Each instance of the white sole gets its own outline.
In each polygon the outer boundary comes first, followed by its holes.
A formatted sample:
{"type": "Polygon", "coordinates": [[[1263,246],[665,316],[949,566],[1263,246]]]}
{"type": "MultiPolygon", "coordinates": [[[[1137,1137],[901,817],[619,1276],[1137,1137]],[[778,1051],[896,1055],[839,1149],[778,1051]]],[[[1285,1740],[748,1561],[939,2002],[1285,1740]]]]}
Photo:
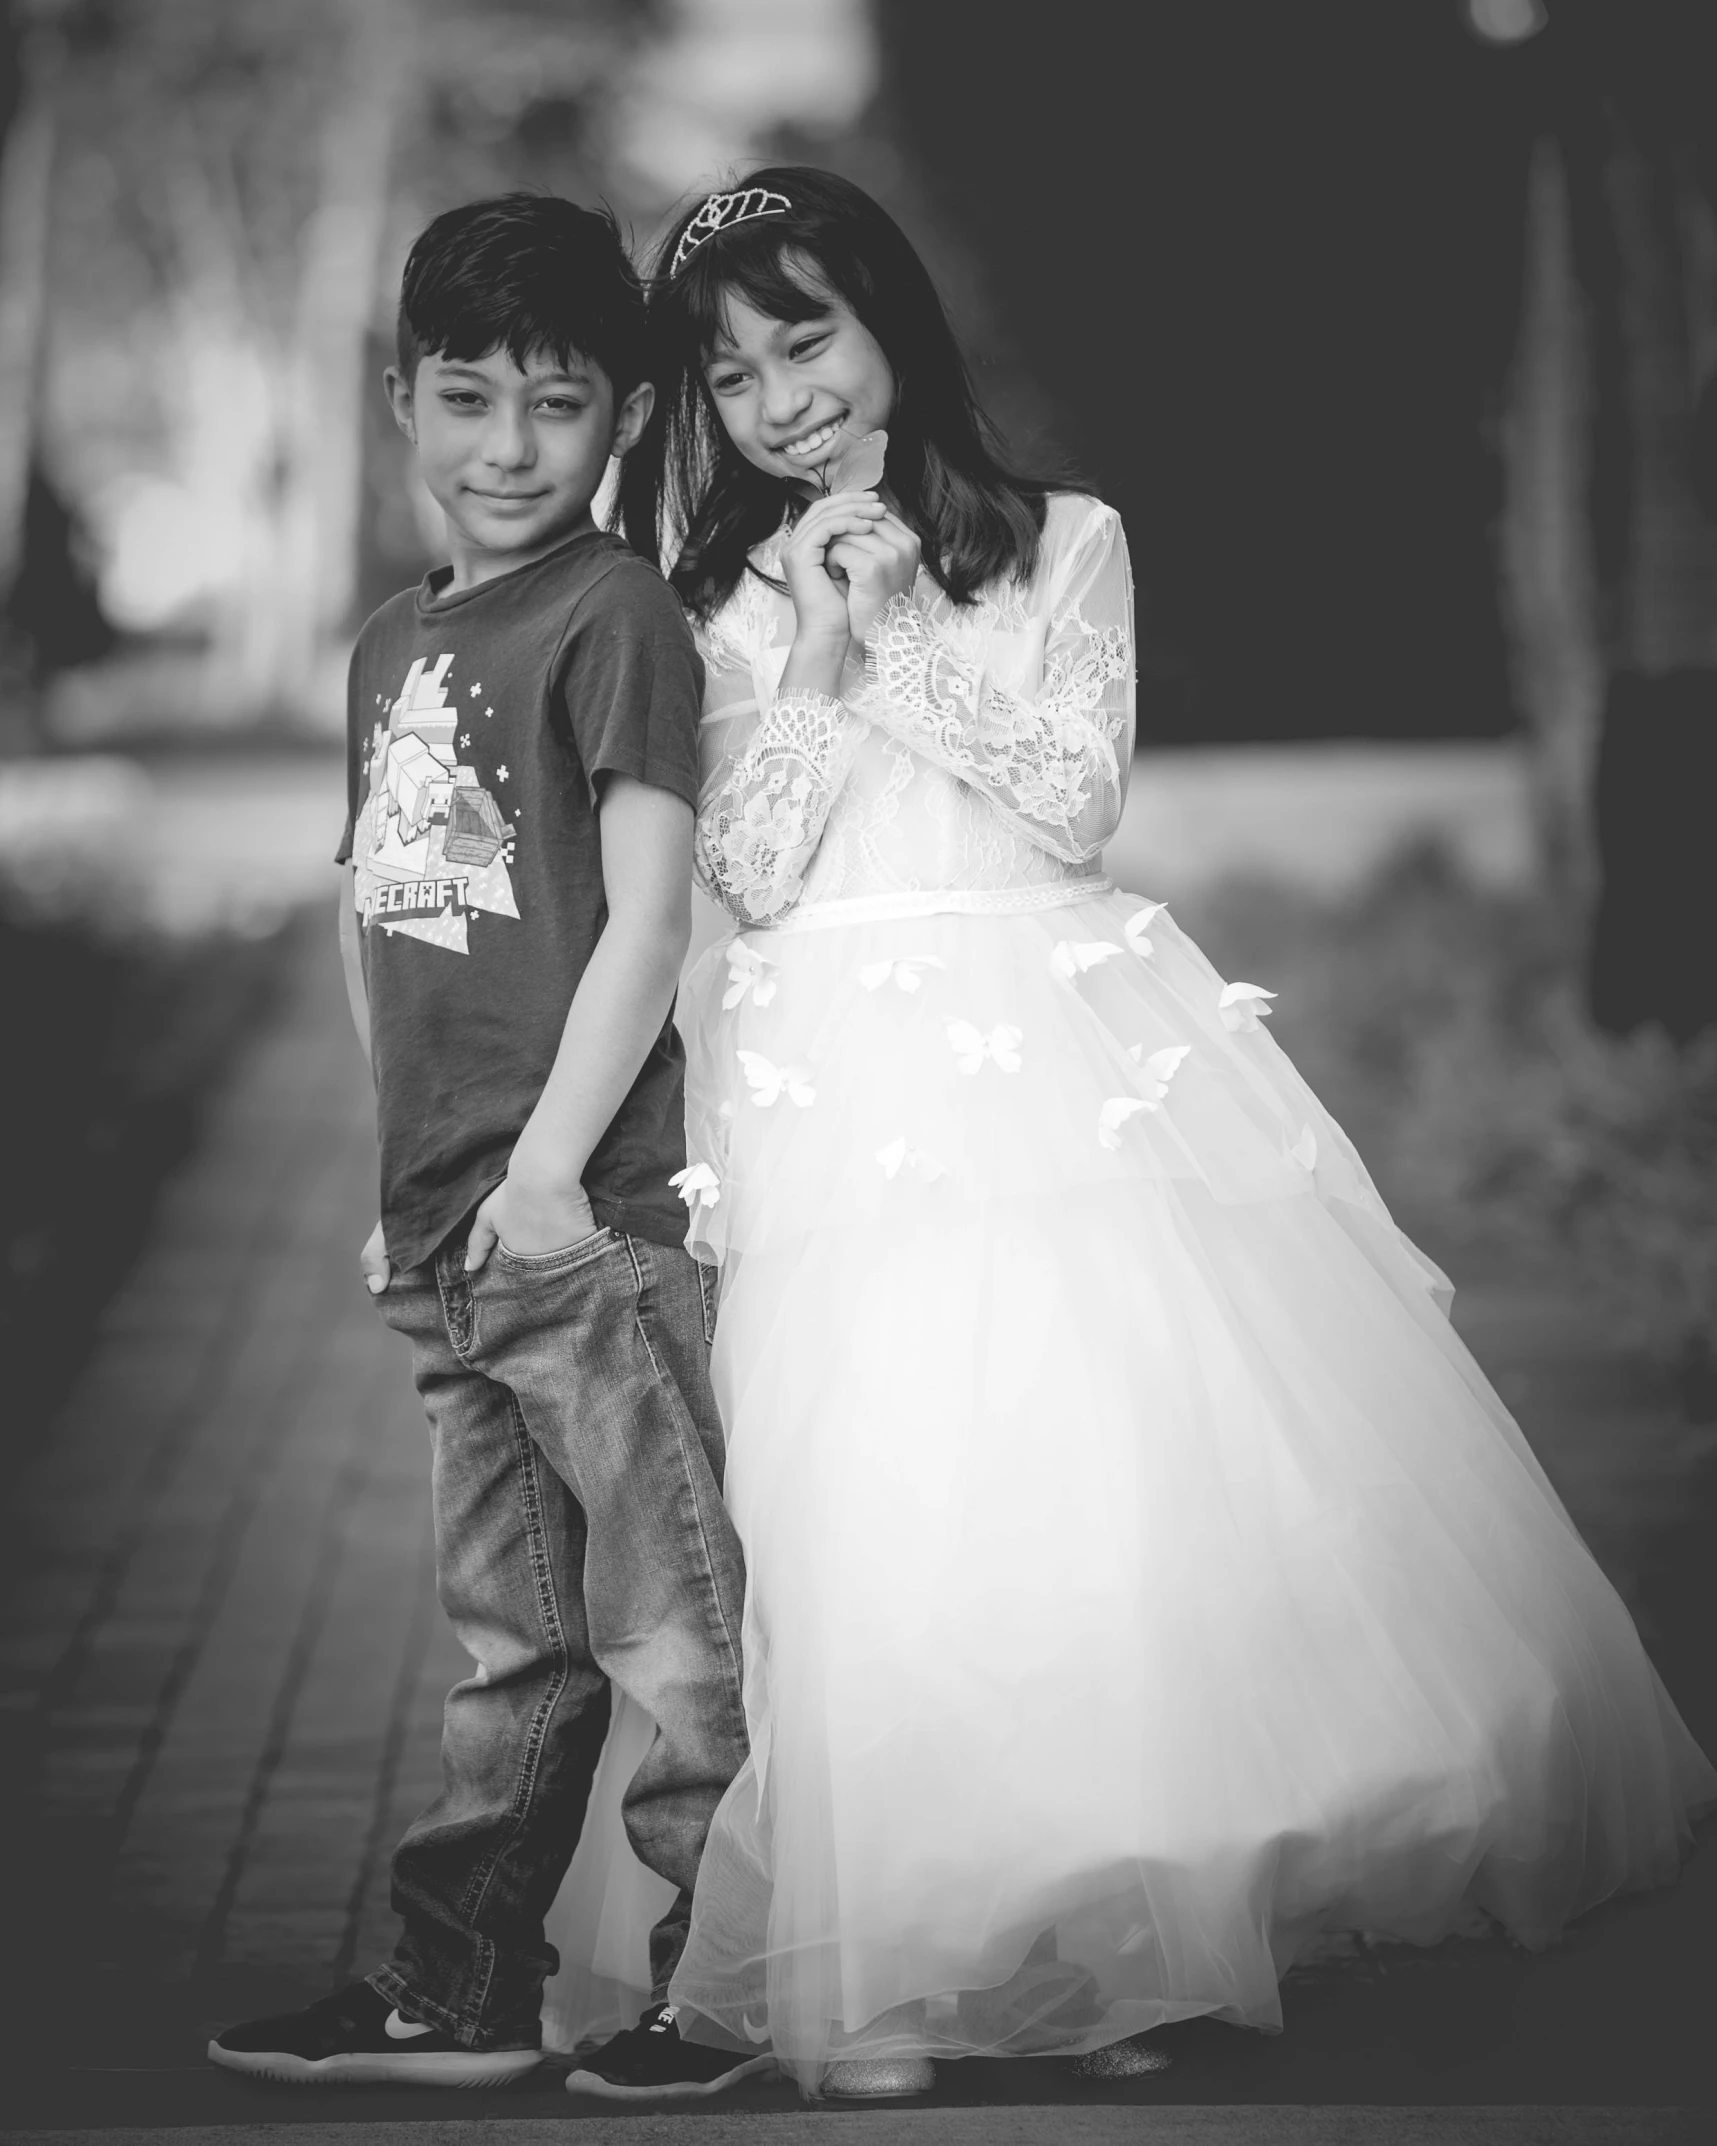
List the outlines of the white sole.
{"type": "Polygon", "coordinates": [[[229,2051],[211,2040],[207,2051],[211,2062],[235,2072],[293,2085],[385,2084],[477,2088],[508,2084],[535,2070],[541,2062],[540,2052],[525,2050],[493,2052],[455,2051],[413,2055],[376,2052],[341,2054],[313,2061],[287,2052],[229,2051]]]}
{"type": "Polygon", "coordinates": [[[678,2082],[656,2086],[634,2087],[613,2083],[590,2071],[575,2069],[567,2076],[566,2087],[570,2094],[587,2094],[615,2101],[636,2101],[686,2100],[706,2098],[726,2090],[744,2078],[777,2071],[776,2060],[771,2056],[760,2056],[743,2062],[710,2082],[678,2082]]]}

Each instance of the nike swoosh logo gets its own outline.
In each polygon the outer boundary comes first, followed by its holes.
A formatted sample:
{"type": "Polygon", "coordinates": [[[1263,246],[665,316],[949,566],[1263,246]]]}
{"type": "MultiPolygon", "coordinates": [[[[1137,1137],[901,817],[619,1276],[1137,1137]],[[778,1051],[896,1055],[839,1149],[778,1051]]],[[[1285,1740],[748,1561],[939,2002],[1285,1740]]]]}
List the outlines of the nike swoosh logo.
{"type": "Polygon", "coordinates": [[[388,2038],[398,2041],[413,2039],[434,2032],[432,2025],[406,2021],[398,2010],[394,2008],[384,2022],[384,2031],[388,2038]]]}

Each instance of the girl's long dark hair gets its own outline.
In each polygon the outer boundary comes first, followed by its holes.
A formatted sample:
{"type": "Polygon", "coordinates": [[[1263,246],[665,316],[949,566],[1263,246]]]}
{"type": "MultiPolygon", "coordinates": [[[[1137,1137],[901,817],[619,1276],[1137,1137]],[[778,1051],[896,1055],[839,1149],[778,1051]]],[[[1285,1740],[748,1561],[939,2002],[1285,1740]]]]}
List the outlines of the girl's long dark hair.
{"type": "Polygon", "coordinates": [[[705,621],[728,599],[747,569],[749,549],[775,532],[797,493],[744,459],[723,430],[703,373],[732,296],[770,318],[796,323],[824,312],[830,292],[842,299],[880,344],[896,380],[896,401],[889,423],[887,486],[921,541],[923,564],[954,602],[964,603],[997,578],[1027,578],[1036,564],[1051,482],[1009,468],[996,429],[981,408],[935,286],[903,232],[871,198],[850,182],[812,167],[780,166],[754,171],[741,183],[782,194],[792,208],[738,223],[703,241],[674,275],[670,262],[697,203],[681,214],[658,250],[651,268],[649,373],[658,392],[651,423],[624,463],[620,494],[622,524],[633,549],[660,565],[664,533],[680,537],[668,579],[688,608],[705,621]]]}

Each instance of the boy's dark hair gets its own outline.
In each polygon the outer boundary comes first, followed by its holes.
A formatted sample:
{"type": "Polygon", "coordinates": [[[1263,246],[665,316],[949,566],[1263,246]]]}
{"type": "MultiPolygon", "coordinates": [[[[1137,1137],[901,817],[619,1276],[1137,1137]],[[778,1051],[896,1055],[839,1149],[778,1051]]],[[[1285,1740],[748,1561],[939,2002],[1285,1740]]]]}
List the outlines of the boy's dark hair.
{"type": "Polygon", "coordinates": [[[703,375],[730,296],[777,320],[802,321],[823,312],[831,294],[843,299],[878,342],[896,378],[896,404],[889,421],[887,483],[922,544],[923,566],[958,604],[999,578],[1027,578],[1035,567],[1052,481],[1011,469],[994,427],[981,408],[934,282],[907,238],[879,204],[851,182],[816,168],[787,166],[756,170],[737,184],[776,191],[791,208],[737,223],[697,246],[676,275],[671,267],[677,245],[701,202],[685,209],[656,251],[650,292],[651,374],[658,391],[653,417],[623,467],[619,502],[632,548],[656,563],[665,534],[682,540],[668,579],[689,609],[707,621],[747,572],[749,548],[772,534],[799,499],[790,487],[745,460],[726,436],[703,375]]]}
{"type": "Polygon", "coordinates": [[[434,219],[414,242],[403,273],[397,321],[398,365],[409,382],[425,355],[469,362],[503,347],[522,370],[533,353],[549,354],[563,368],[579,356],[600,366],[621,400],[645,377],[645,309],[641,283],[610,212],[584,209],[560,197],[517,192],[460,206],[434,219]]]}

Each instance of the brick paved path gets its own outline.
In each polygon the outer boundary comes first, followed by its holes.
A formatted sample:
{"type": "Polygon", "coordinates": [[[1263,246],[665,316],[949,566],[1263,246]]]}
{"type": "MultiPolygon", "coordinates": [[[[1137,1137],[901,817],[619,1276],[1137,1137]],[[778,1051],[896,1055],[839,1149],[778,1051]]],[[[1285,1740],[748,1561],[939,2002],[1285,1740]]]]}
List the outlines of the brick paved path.
{"type": "MultiPolygon", "coordinates": [[[[368,1084],[346,1017],[330,929],[295,933],[279,1013],[242,1055],[191,1159],[165,1191],[149,1248],[105,1318],[97,1351],[16,1496],[0,1550],[4,1691],[7,1962],[19,1985],[3,2012],[41,2075],[37,2122],[302,2121],[303,2098],[248,2086],[200,2067],[210,2023],[315,1995],[386,1950],[388,1849],[434,1788],[441,1694],[466,1665],[435,1611],[427,1532],[427,1445],[402,1346],[382,1330],[358,1283],[354,1255],[374,1216],[368,1084]]],[[[1708,2081],[1712,1854],[1675,1891],[1592,1918],[1569,1948],[1536,1965],[1491,1949],[1295,1995],[1285,2037],[1242,2036],[1194,2022],[1166,2079],[1108,2092],[1168,2101],[1659,2101],[1708,2081]]],[[[1492,1295],[1472,1308],[1475,1338],[1630,1599],[1700,1734],[1717,1728],[1710,1667],[1710,1440],[1641,1402],[1571,1323],[1492,1295]]],[[[1056,2100],[1068,2089],[1047,2067],[971,2065],[950,2076],[955,2100],[1056,2100]]],[[[316,2115],[445,2114],[439,2096],[321,2097],[316,2115]]],[[[570,2105],[546,2076],[507,2111],[566,2116],[570,2105]]],[[[765,2086],[745,2105],[785,2112],[791,2091],[765,2086]]]]}
{"type": "Polygon", "coordinates": [[[441,1695],[465,1662],[435,1612],[427,1523],[426,1435],[400,1347],[379,1325],[356,1276],[355,1255],[375,1212],[368,1084],[349,1026],[329,934],[316,930],[288,942],[294,970],[277,1023],[247,1051],[189,1163],[166,1190],[148,1250],[106,1316],[97,1353],[32,1470],[10,1521],[4,1673],[9,1774],[36,1805],[31,1877],[70,1889],[94,1928],[46,1900],[44,1941],[163,1983],[245,1983],[244,1968],[318,1989],[387,1942],[386,1849],[434,1782],[441,1695]]]}

